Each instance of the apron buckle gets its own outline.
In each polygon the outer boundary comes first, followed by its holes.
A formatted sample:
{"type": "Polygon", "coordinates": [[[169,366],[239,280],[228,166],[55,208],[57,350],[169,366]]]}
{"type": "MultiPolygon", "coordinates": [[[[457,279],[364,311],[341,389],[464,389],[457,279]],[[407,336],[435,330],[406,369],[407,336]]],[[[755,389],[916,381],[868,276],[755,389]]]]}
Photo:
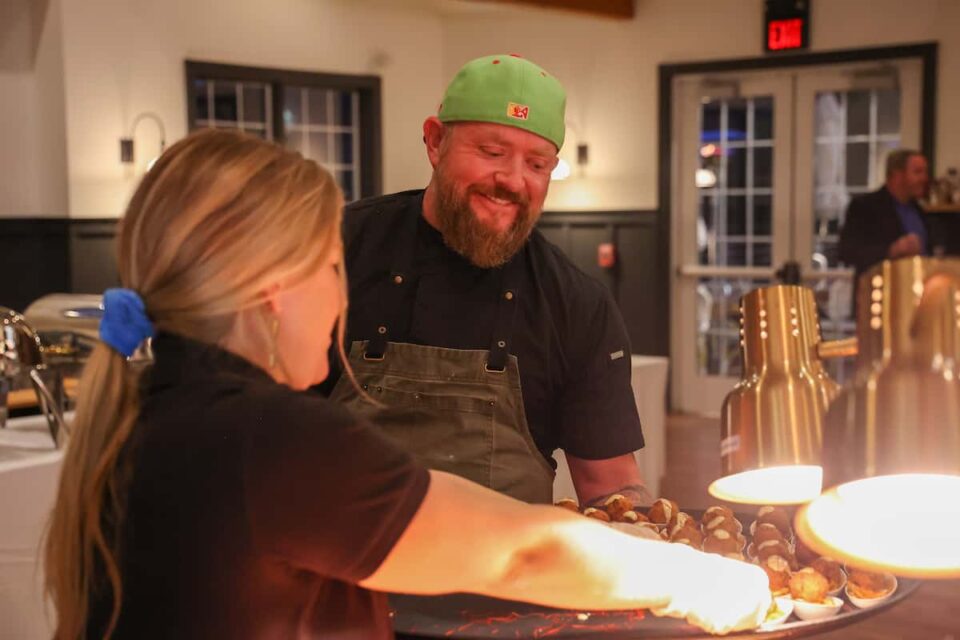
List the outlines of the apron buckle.
{"type": "Polygon", "coordinates": [[[484,365],[485,371],[489,373],[503,374],[506,370],[505,365],[502,369],[491,368],[487,361],[484,365]]]}
{"type": "Polygon", "coordinates": [[[363,359],[366,361],[384,361],[384,354],[380,354],[379,356],[369,355],[365,352],[363,355],[363,359]]]}

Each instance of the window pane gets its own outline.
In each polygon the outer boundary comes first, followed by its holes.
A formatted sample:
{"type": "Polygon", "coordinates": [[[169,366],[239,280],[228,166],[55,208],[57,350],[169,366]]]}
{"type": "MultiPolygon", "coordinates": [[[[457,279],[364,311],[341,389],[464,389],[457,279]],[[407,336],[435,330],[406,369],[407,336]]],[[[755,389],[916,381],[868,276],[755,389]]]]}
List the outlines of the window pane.
{"type": "Polygon", "coordinates": [[[831,186],[844,184],[843,176],[845,169],[844,162],[845,158],[843,142],[828,142],[826,143],[817,143],[815,151],[814,180],[815,187],[831,186]]]}
{"type": "Polygon", "coordinates": [[[851,136],[856,135],[868,135],[870,132],[870,92],[866,91],[852,91],[847,93],[847,135],[851,136]]]}
{"type": "Polygon", "coordinates": [[[308,122],[311,124],[328,124],[329,120],[327,91],[320,89],[310,89],[307,91],[308,99],[308,111],[309,117],[308,122]]]}
{"type": "Polygon", "coordinates": [[[353,122],[353,93],[349,92],[337,92],[334,102],[335,110],[333,121],[334,124],[345,126],[351,126],[353,122]]]}
{"type": "Polygon", "coordinates": [[[726,188],[746,188],[746,149],[727,149],[727,173],[726,188]]]}
{"type": "Polygon", "coordinates": [[[736,141],[741,141],[746,139],[747,123],[747,106],[745,101],[740,100],[736,101],[728,101],[727,140],[736,141]]]}
{"type": "Polygon", "coordinates": [[[720,138],[720,120],[721,106],[719,102],[711,102],[702,106],[701,143],[718,142],[720,138]]]}
{"type": "Polygon", "coordinates": [[[727,222],[725,235],[736,235],[743,236],[746,232],[746,196],[727,196],[727,222]]]}
{"type": "Polygon", "coordinates": [[[283,102],[283,119],[285,124],[299,124],[303,123],[301,89],[294,87],[284,87],[283,102]]]}
{"type": "Polygon", "coordinates": [[[322,164],[328,164],[330,160],[328,145],[328,134],[325,132],[311,132],[308,134],[309,140],[309,157],[314,160],[322,164]]]}
{"type": "Polygon", "coordinates": [[[754,140],[768,140],[773,138],[773,101],[769,98],[756,98],[754,101],[754,140]]]}
{"type": "Polygon", "coordinates": [[[702,197],[700,201],[700,219],[706,231],[711,231],[714,229],[715,211],[715,198],[713,195],[702,197]]]}
{"type": "Polygon", "coordinates": [[[753,266],[770,266],[772,263],[772,245],[768,242],[758,242],[753,244],[753,266]]]}
{"type": "Polygon", "coordinates": [[[196,113],[196,118],[199,120],[205,120],[209,118],[209,103],[207,93],[207,82],[203,80],[195,80],[193,84],[194,86],[196,113]]]}
{"type": "Polygon", "coordinates": [[[353,134],[340,133],[342,134],[335,134],[335,151],[336,149],[335,162],[342,164],[353,164],[353,134]]]}
{"type": "Polygon", "coordinates": [[[878,134],[900,134],[900,90],[881,90],[876,92],[878,108],[877,111],[877,130],[878,134]]]}
{"type": "Polygon", "coordinates": [[[265,122],[266,116],[266,92],[264,87],[252,86],[246,85],[243,89],[243,100],[244,122],[265,122]]]}
{"type": "Polygon", "coordinates": [[[745,294],[758,287],[767,286],[769,282],[762,280],[704,278],[697,284],[696,295],[697,322],[696,329],[698,338],[697,351],[698,368],[701,374],[712,375],[738,376],[741,369],[739,325],[739,300],[745,294]]]}
{"type": "Polygon", "coordinates": [[[224,82],[218,81],[214,83],[214,116],[217,121],[236,121],[238,112],[237,107],[237,84],[233,82],[224,82]]]}
{"type": "Polygon", "coordinates": [[[766,147],[754,148],[753,168],[754,172],[753,181],[754,188],[769,188],[772,184],[772,165],[773,159],[772,152],[772,148],[766,147]]]}
{"type": "Polygon", "coordinates": [[[772,234],[772,221],[771,196],[754,196],[753,205],[753,234],[761,236],[772,234]]]}
{"type": "Polygon", "coordinates": [[[747,266],[746,251],[746,243],[741,241],[734,242],[718,243],[718,264],[726,266],[747,266]]]}
{"type": "Polygon", "coordinates": [[[869,143],[848,143],[846,146],[846,184],[849,186],[868,186],[869,174],[869,143]]]}
{"type": "Polygon", "coordinates": [[[834,92],[817,93],[815,104],[816,137],[837,137],[846,135],[843,125],[844,115],[842,105],[842,94],[834,92]]]}

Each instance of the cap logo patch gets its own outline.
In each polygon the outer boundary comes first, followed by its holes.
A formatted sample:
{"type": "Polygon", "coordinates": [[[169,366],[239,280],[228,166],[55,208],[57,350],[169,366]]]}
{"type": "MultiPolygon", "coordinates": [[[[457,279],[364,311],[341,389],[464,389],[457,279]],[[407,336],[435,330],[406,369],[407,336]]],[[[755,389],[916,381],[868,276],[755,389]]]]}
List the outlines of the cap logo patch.
{"type": "Polygon", "coordinates": [[[529,106],[511,102],[509,102],[507,106],[507,114],[509,117],[521,120],[527,120],[529,115],[529,106]]]}

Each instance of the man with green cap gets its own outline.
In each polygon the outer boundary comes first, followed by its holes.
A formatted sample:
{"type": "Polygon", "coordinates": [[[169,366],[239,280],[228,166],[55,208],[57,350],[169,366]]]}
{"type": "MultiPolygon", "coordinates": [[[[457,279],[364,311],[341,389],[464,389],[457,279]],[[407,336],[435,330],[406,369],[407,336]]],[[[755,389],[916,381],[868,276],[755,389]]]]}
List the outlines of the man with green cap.
{"type": "Polygon", "coordinates": [[[564,137],[565,92],[559,82],[542,68],[516,55],[493,55],[471,61],[459,71],[447,89],[437,115],[425,120],[422,132],[434,175],[426,189],[367,199],[348,206],[344,218],[345,257],[351,305],[347,330],[350,365],[364,395],[343,375],[331,395],[362,414],[378,413],[374,421],[428,467],[452,472],[524,501],[548,503],[552,500],[553,450],[563,448],[581,504],[597,503],[618,492],[639,503],[650,502],[632,453],[644,445],[630,380],[631,371],[628,339],[621,315],[606,288],[580,271],[535,229],[564,137]],[[383,411],[363,395],[389,408],[383,411]]]}

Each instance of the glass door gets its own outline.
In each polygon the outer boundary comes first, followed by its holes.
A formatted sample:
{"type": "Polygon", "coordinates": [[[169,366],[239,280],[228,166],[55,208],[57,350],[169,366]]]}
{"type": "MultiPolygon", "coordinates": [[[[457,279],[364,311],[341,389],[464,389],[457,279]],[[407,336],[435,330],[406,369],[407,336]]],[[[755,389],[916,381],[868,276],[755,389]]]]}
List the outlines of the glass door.
{"type": "MultiPolygon", "coordinates": [[[[919,148],[921,97],[921,61],[908,59],[881,63],[834,65],[716,75],[683,75],[674,81],[672,248],[673,264],[672,327],[672,406],[681,411],[718,416],[723,399],[740,376],[739,298],[752,289],[777,282],[776,271],[788,261],[800,263],[804,284],[815,291],[825,340],[853,336],[852,271],[838,261],[839,233],[850,198],[882,186],[886,153],[899,147],[919,148]]],[[[830,372],[842,383],[852,369],[850,360],[829,361],[830,372]]]]}

